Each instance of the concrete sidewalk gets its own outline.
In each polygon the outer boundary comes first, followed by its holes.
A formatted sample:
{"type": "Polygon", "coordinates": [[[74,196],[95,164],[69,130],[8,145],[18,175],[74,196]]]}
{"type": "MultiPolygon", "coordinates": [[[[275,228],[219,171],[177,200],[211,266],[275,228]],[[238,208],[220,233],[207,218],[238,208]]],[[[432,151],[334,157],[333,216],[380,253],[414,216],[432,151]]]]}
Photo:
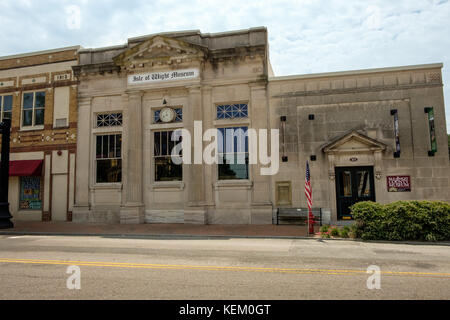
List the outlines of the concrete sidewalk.
{"type": "MultiPolygon", "coordinates": [[[[0,229],[0,234],[33,235],[91,235],[152,237],[174,236],[185,237],[240,237],[263,238],[303,238],[307,237],[307,227],[294,225],[205,225],[183,224],[88,224],[69,222],[35,222],[15,221],[13,229],[0,229]]],[[[319,232],[319,226],[315,226],[315,231],[319,232]]],[[[311,235],[310,238],[315,237],[311,235]]]]}

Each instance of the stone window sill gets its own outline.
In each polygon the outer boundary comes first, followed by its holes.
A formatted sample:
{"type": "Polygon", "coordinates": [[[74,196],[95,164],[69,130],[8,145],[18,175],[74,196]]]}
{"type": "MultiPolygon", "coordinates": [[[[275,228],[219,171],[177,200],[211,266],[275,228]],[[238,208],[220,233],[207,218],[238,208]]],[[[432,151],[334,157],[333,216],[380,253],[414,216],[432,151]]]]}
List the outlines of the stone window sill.
{"type": "Polygon", "coordinates": [[[248,118],[236,118],[232,119],[217,119],[213,121],[213,125],[221,127],[222,126],[249,126],[250,124],[250,119],[248,118]]]}
{"type": "Polygon", "coordinates": [[[149,127],[150,130],[161,129],[174,129],[183,128],[184,126],[182,122],[175,122],[171,123],[164,123],[150,124],[149,127]]]}
{"type": "Polygon", "coordinates": [[[111,127],[94,128],[92,129],[92,133],[95,134],[107,133],[111,133],[112,134],[118,132],[116,133],[121,133],[123,130],[124,129],[120,126],[109,126],[111,127]]]}
{"type": "Polygon", "coordinates": [[[251,189],[253,185],[253,182],[249,180],[222,180],[214,183],[214,188],[215,190],[228,188],[239,189],[251,189]]]}
{"type": "Polygon", "coordinates": [[[91,188],[91,190],[95,190],[110,189],[122,189],[122,183],[95,183],[91,188]]]}
{"type": "Polygon", "coordinates": [[[183,190],[185,186],[184,182],[180,181],[162,181],[160,182],[153,182],[150,187],[151,187],[152,190],[156,190],[173,189],[183,190]]]}
{"type": "Polygon", "coordinates": [[[41,126],[25,127],[21,127],[19,131],[19,132],[36,131],[44,130],[44,126],[43,125],[41,126]]]}
{"type": "Polygon", "coordinates": [[[19,214],[42,214],[42,210],[36,209],[21,209],[16,212],[19,214]]]}

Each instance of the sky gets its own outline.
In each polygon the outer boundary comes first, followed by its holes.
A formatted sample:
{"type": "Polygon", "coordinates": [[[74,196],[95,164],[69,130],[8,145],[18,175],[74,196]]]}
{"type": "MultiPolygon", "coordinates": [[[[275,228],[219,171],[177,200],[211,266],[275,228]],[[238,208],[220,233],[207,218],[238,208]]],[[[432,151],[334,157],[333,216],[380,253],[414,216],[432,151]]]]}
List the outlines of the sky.
{"type": "Polygon", "coordinates": [[[156,0],[5,0],[0,0],[0,21],[2,28],[0,35],[0,56],[78,45],[88,48],[125,44],[128,38],[161,32],[188,30],[199,30],[203,33],[211,33],[265,26],[268,30],[271,62],[276,76],[353,70],[444,62],[443,75],[446,108],[447,132],[450,132],[450,0],[326,0],[219,0],[156,0]]]}

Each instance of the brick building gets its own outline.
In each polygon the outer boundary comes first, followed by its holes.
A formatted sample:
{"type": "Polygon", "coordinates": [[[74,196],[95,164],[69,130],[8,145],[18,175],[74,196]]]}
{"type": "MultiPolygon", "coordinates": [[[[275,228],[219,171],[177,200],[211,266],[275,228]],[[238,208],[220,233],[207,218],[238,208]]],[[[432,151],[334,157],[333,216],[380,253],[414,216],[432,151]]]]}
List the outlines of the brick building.
{"type": "Polygon", "coordinates": [[[77,56],[78,46],[59,49],[0,57],[0,104],[1,112],[0,119],[11,118],[11,140],[9,200],[11,213],[14,220],[70,221],[74,197],[75,162],[77,127],[77,84],[73,77],[72,66],[78,63],[77,56]]]}

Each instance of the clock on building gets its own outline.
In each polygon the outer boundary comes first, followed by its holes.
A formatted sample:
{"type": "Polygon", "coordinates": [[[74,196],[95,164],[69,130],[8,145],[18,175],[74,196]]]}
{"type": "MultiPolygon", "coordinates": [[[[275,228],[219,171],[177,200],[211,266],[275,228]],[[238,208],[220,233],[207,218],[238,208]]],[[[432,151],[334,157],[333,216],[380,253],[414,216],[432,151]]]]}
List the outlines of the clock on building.
{"type": "Polygon", "coordinates": [[[165,107],[167,108],[163,108],[160,112],[160,117],[161,121],[166,123],[171,122],[174,120],[176,115],[174,110],[171,108],[165,107]]]}

